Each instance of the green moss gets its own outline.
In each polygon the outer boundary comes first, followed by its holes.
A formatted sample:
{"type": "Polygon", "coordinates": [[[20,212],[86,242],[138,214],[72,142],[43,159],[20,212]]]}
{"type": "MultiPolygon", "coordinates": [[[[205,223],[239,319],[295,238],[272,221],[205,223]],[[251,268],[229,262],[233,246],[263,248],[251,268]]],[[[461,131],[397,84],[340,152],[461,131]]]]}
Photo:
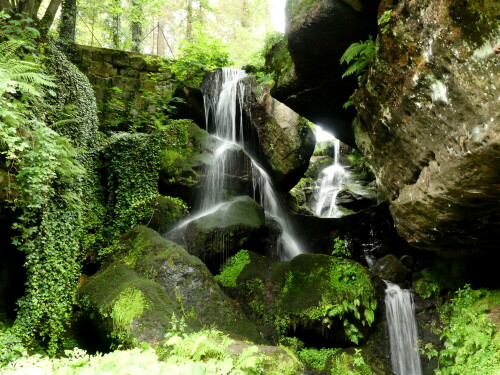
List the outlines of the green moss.
{"type": "Polygon", "coordinates": [[[239,276],[243,270],[250,262],[250,258],[248,250],[240,250],[237,254],[229,259],[225,264],[222,271],[219,275],[215,276],[215,280],[221,285],[228,288],[237,286],[237,281],[239,276]]]}
{"type": "Polygon", "coordinates": [[[149,307],[144,296],[140,290],[128,288],[128,289],[123,290],[117,298],[113,306],[110,316],[113,321],[114,328],[118,331],[128,332],[132,323],[135,318],[140,316],[149,307]]]}
{"type": "Polygon", "coordinates": [[[278,41],[274,44],[265,52],[266,68],[267,73],[272,75],[274,82],[277,87],[285,86],[293,81],[295,77],[294,64],[288,49],[288,43],[283,34],[278,41]]]}
{"type": "Polygon", "coordinates": [[[302,325],[307,328],[315,327],[325,329],[331,328],[345,333],[350,340],[356,343],[362,336],[363,327],[371,326],[374,320],[374,313],[377,306],[375,291],[369,274],[365,268],[353,261],[324,255],[301,255],[288,262],[277,262],[269,266],[263,257],[246,251],[239,255],[237,262],[230,259],[227,263],[228,267],[218,278],[230,295],[242,302],[248,314],[263,327],[272,327],[273,332],[269,334],[278,341],[283,339],[288,332],[298,325],[302,325]]]}

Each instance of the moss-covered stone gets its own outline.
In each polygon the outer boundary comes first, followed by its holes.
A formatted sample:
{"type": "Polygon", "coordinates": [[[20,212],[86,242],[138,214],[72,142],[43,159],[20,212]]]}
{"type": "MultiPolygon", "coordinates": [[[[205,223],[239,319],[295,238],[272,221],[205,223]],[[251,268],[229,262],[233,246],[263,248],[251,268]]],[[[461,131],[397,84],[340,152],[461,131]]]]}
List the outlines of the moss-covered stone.
{"type": "Polygon", "coordinates": [[[328,334],[330,340],[344,342],[347,336],[351,341],[357,342],[365,331],[364,327],[371,326],[374,320],[374,314],[377,304],[375,290],[368,271],[356,262],[324,255],[300,255],[288,262],[281,262],[270,264],[268,260],[252,252],[242,251],[228,261],[221,274],[216,276],[217,280],[231,296],[241,301],[248,314],[259,323],[263,332],[271,339],[279,340],[288,334],[319,337],[328,334]]]}
{"type": "Polygon", "coordinates": [[[195,220],[188,224],[185,235],[187,249],[190,253],[199,257],[205,261],[211,269],[217,272],[227,256],[235,254],[240,248],[255,248],[255,242],[259,240],[258,235],[261,230],[264,230],[265,222],[264,209],[248,196],[241,196],[223,204],[214,212],[195,220]]]}
{"type": "Polygon", "coordinates": [[[374,320],[374,315],[377,304],[375,290],[368,271],[358,263],[345,259],[322,255],[314,255],[310,254],[297,256],[290,262],[288,270],[285,274],[279,297],[280,308],[289,320],[288,325],[291,327],[295,326],[312,327],[318,331],[335,330],[343,332],[347,338],[355,343],[362,337],[363,327],[371,326],[374,320]]]}
{"type": "Polygon", "coordinates": [[[248,95],[251,99],[251,118],[258,137],[261,151],[270,167],[270,172],[276,184],[284,190],[287,191],[296,184],[308,167],[309,159],[313,152],[315,144],[315,138],[311,128],[312,124],[285,105],[270,96],[269,87],[264,87],[263,92],[259,93],[251,79],[246,79],[248,95]]]}
{"type": "Polygon", "coordinates": [[[151,280],[143,278],[127,265],[121,262],[115,262],[110,265],[90,278],[80,289],[80,295],[84,305],[102,325],[103,328],[116,343],[132,346],[142,342],[153,344],[160,342],[169,328],[173,315],[177,315],[180,319],[181,314],[176,303],[165,292],[160,285],[151,280]]]}
{"type": "Polygon", "coordinates": [[[180,246],[164,239],[157,233],[149,228],[138,227],[123,235],[120,242],[120,248],[114,257],[132,267],[143,277],[153,281],[162,288],[170,300],[174,302],[182,316],[184,316],[192,327],[211,326],[235,336],[249,339],[255,342],[261,342],[261,338],[256,328],[246,317],[238,306],[224,294],[203,262],[198,258],[189,254],[180,246]]]}
{"type": "Polygon", "coordinates": [[[216,142],[215,138],[211,137],[207,132],[199,127],[191,120],[184,119],[173,122],[169,130],[167,130],[167,146],[162,150],[160,160],[160,191],[176,196],[180,197],[192,206],[195,203],[197,190],[207,167],[211,160],[211,156],[210,151],[216,142]]]}

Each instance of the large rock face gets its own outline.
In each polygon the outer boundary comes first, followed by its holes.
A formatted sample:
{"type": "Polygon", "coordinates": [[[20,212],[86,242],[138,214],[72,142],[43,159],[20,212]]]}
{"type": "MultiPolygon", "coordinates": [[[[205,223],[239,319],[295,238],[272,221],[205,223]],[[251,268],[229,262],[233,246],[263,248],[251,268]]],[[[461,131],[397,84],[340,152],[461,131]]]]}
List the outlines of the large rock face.
{"type": "Polygon", "coordinates": [[[353,110],[346,111],[342,107],[356,87],[355,79],[342,79],[341,76],[345,68],[340,66],[340,57],[351,43],[367,39],[369,34],[375,34],[376,8],[378,1],[306,0],[288,0],[286,8],[288,23],[285,39],[271,49],[266,57],[268,67],[276,73],[276,85],[272,91],[272,95],[303,116],[316,123],[320,123],[334,132],[336,137],[348,144],[355,145],[351,124],[354,114],[353,110]]]}
{"type": "MultiPolygon", "coordinates": [[[[497,83],[500,79],[500,56],[492,54],[492,46],[500,42],[500,2],[492,0],[477,2],[439,0],[435,1],[399,2],[393,9],[387,31],[378,36],[378,57],[370,70],[366,86],[358,92],[355,101],[359,114],[355,124],[356,142],[375,170],[379,187],[386,199],[391,202],[391,212],[399,234],[415,247],[436,251],[442,255],[455,256],[498,249],[496,242],[491,240],[491,235],[499,230],[500,168],[500,90],[497,83]]],[[[387,1],[380,5],[383,12],[392,2],[387,1]]]]}

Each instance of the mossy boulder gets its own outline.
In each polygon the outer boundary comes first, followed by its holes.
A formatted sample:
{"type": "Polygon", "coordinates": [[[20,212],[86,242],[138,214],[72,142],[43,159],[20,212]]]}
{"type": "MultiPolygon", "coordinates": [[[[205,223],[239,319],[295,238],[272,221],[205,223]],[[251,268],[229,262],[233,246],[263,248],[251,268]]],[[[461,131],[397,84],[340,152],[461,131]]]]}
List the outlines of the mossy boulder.
{"type": "Polygon", "coordinates": [[[263,208],[251,198],[247,196],[241,196],[222,204],[213,212],[190,222],[186,227],[185,234],[186,247],[189,253],[200,257],[215,273],[219,270],[221,265],[227,256],[234,255],[240,248],[247,248],[258,249],[260,246],[260,233],[265,230],[265,217],[263,208]]]}
{"type": "MultiPolygon", "coordinates": [[[[374,320],[374,314],[377,304],[375,290],[368,271],[358,263],[350,260],[318,254],[307,254],[298,256],[291,260],[283,276],[279,298],[280,309],[286,318],[287,329],[295,329],[299,333],[305,334],[312,331],[318,336],[327,335],[332,339],[340,342],[351,341],[357,344],[374,320]]],[[[283,274],[284,269],[280,269],[277,274],[283,274]]]]}
{"type": "Polygon", "coordinates": [[[131,346],[144,342],[155,344],[162,341],[171,324],[173,316],[181,317],[182,315],[178,308],[176,301],[171,299],[159,284],[142,277],[131,268],[122,262],[114,262],[93,276],[80,289],[80,295],[84,305],[98,319],[107,335],[116,342],[131,346]]]}
{"type": "Polygon", "coordinates": [[[202,129],[191,120],[184,119],[173,122],[166,136],[167,140],[167,145],[162,151],[160,156],[159,191],[165,195],[170,195],[179,197],[192,206],[195,202],[201,180],[203,179],[204,173],[212,157],[210,152],[216,143],[215,138],[209,135],[206,131],[202,129]]]}
{"type": "Polygon", "coordinates": [[[248,314],[260,324],[261,330],[271,339],[278,340],[288,335],[296,336],[313,345],[344,344],[350,340],[357,343],[374,321],[374,315],[377,305],[375,290],[368,272],[364,267],[353,261],[325,255],[309,254],[300,255],[288,262],[271,263],[266,259],[249,251],[241,251],[227,262],[221,274],[215,278],[231,296],[240,300],[248,314]]]}
{"type": "Polygon", "coordinates": [[[389,254],[377,260],[373,267],[372,271],[377,275],[383,279],[396,283],[401,283],[405,280],[408,275],[409,271],[401,262],[397,257],[392,254],[389,254]]]}
{"type": "Polygon", "coordinates": [[[110,336],[129,345],[144,341],[153,344],[159,342],[171,327],[172,317],[184,318],[189,331],[197,330],[203,327],[214,327],[235,337],[243,338],[258,342],[262,341],[256,326],[248,320],[238,305],[224,294],[214,280],[212,275],[200,259],[187,253],[183,248],[162,238],[157,232],[145,227],[137,227],[122,236],[110,264],[93,276],[80,288],[80,294],[87,305],[104,323],[103,327],[110,336]],[[126,311],[120,311],[125,296],[135,303],[123,307],[126,311]],[[123,322],[122,315],[126,317],[123,322]]]}

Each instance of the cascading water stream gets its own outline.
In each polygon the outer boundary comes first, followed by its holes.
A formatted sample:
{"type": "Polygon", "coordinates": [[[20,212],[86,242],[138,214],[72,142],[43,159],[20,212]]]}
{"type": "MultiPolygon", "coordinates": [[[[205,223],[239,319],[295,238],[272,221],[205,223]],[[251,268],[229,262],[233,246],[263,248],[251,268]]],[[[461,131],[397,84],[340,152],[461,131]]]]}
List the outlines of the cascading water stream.
{"type": "Polygon", "coordinates": [[[410,290],[403,290],[397,285],[386,281],[387,288],[385,292],[386,317],[389,329],[391,357],[392,370],[397,375],[422,375],[420,357],[417,348],[418,334],[414,311],[413,297],[410,290]]]}
{"type": "Polygon", "coordinates": [[[206,122],[207,130],[211,131],[219,140],[220,144],[214,152],[214,158],[208,170],[201,194],[202,198],[198,210],[204,212],[213,211],[213,206],[222,203],[226,180],[224,176],[228,175],[233,168],[238,166],[234,156],[234,150],[242,150],[251,161],[252,183],[254,197],[263,207],[266,213],[272,217],[278,224],[282,231],[278,241],[278,250],[282,259],[286,260],[302,253],[301,248],[276,190],[269,175],[252,157],[245,149],[244,141],[243,102],[245,88],[240,80],[247,75],[241,70],[222,68],[216,72],[210,90],[205,90],[204,97],[206,122]]]}
{"type": "Polygon", "coordinates": [[[338,208],[336,202],[338,194],[348,182],[350,177],[348,172],[339,164],[340,141],[334,138],[334,164],[324,169],[321,173],[315,189],[315,202],[313,206],[315,215],[318,216],[328,218],[338,218],[344,215],[338,208]]]}

